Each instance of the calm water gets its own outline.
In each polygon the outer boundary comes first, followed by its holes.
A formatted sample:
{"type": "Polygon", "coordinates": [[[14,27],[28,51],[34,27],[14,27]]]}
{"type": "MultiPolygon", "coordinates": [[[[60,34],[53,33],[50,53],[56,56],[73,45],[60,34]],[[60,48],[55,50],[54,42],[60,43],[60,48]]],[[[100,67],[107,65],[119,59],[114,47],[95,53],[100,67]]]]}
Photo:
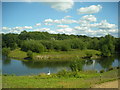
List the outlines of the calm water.
{"type": "MultiPolygon", "coordinates": [[[[55,63],[51,62],[52,63],[48,62],[50,63],[40,62],[35,62],[29,61],[31,62],[17,60],[4,57],[3,56],[2,65],[2,73],[4,74],[8,74],[23,75],[28,75],[32,74],[30,75],[35,74],[46,73],[50,70],[51,73],[56,73],[61,70],[65,69],[67,70],[71,70],[70,67],[69,67],[72,62],[53,62],[55,63]]],[[[82,68],[83,71],[88,70],[95,70],[99,72],[100,70],[105,69],[103,70],[108,70],[108,68],[112,66],[113,67],[117,67],[118,65],[119,60],[120,62],[120,57],[117,55],[113,56],[115,57],[103,58],[101,58],[97,60],[87,60],[83,61],[82,68]]]]}

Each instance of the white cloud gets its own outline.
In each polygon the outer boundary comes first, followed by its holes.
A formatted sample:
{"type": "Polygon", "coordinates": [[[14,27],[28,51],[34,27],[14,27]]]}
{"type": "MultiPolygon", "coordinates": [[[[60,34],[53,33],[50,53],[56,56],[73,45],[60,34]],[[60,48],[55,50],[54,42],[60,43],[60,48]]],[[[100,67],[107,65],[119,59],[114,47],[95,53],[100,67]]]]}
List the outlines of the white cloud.
{"type": "Polygon", "coordinates": [[[95,16],[93,15],[86,15],[82,17],[81,20],[88,22],[96,22],[97,20],[95,16]]]}
{"type": "Polygon", "coordinates": [[[14,27],[11,29],[18,30],[23,30],[23,27],[14,27]]]}
{"type": "Polygon", "coordinates": [[[45,32],[50,30],[50,28],[41,28],[40,31],[45,31],[45,32]]]}
{"type": "Polygon", "coordinates": [[[107,31],[110,33],[118,33],[118,29],[111,29],[107,31]]]}
{"type": "Polygon", "coordinates": [[[76,20],[70,19],[62,19],[58,20],[54,20],[54,23],[63,24],[67,24],[78,23],[76,20]]]}
{"type": "Polygon", "coordinates": [[[58,23],[61,24],[61,20],[56,20],[58,19],[54,20],[54,23],[58,23]]]}
{"type": "Polygon", "coordinates": [[[78,14],[87,14],[98,13],[102,8],[102,6],[100,5],[92,5],[88,7],[84,7],[77,9],[78,14]]]}
{"type": "Polygon", "coordinates": [[[45,19],[44,21],[44,25],[52,25],[54,21],[55,20],[49,19],[45,19]]]}
{"type": "Polygon", "coordinates": [[[63,17],[66,19],[67,18],[71,18],[73,16],[68,16],[70,15],[63,17]]]}
{"type": "Polygon", "coordinates": [[[34,26],[41,26],[41,23],[38,23],[34,26]]]}
{"type": "Polygon", "coordinates": [[[47,23],[52,23],[54,21],[51,19],[45,19],[44,22],[47,23]]]}
{"type": "Polygon", "coordinates": [[[111,24],[106,21],[107,20],[102,20],[99,26],[97,26],[101,29],[112,29],[116,27],[116,25],[115,24],[111,24]]]}
{"type": "Polygon", "coordinates": [[[77,21],[72,19],[61,19],[61,23],[66,24],[78,23],[77,22],[77,21]]]}
{"type": "Polygon", "coordinates": [[[82,31],[90,29],[88,28],[90,27],[85,26],[87,27],[81,27],[83,26],[79,27],[81,26],[75,26],[74,29],[77,30],[81,30],[82,31]]]}
{"type": "Polygon", "coordinates": [[[73,19],[69,19],[67,18],[71,16],[65,16],[64,18],[60,19],[54,19],[56,20],[50,19],[46,19],[43,21],[45,25],[60,24],[68,24],[77,23],[79,22],[73,19]]]}
{"type": "Polygon", "coordinates": [[[75,32],[73,28],[63,28],[61,29],[57,29],[56,32],[63,34],[63,33],[66,34],[70,35],[71,34],[75,34],[75,32]]]}
{"type": "Polygon", "coordinates": [[[6,27],[2,27],[2,30],[11,30],[11,28],[6,27]]]}
{"type": "Polygon", "coordinates": [[[57,32],[52,30],[49,30],[51,31],[47,31],[52,34],[57,34],[57,32]]]}
{"type": "Polygon", "coordinates": [[[59,11],[62,11],[67,12],[70,8],[71,10],[74,4],[73,0],[57,0],[56,2],[52,2],[50,3],[51,7],[52,8],[53,8],[59,11]]]}
{"type": "Polygon", "coordinates": [[[44,25],[49,25],[49,26],[54,24],[50,23],[44,23],[44,25]]]}
{"type": "Polygon", "coordinates": [[[74,30],[71,28],[65,28],[65,31],[68,32],[72,32],[74,30]]]}
{"type": "Polygon", "coordinates": [[[32,29],[32,26],[24,26],[23,29],[32,29]]]}
{"type": "Polygon", "coordinates": [[[66,25],[57,25],[57,27],[62,28],[68,28],[70,26],[66,25]]]}

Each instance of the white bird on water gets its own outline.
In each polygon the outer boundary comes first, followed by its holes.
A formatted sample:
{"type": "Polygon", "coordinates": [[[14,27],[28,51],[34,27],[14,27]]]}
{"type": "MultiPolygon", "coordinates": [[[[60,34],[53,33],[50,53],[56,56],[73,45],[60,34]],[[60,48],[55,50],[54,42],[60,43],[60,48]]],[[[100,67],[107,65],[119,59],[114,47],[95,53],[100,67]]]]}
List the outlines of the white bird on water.
{"type": "Polygon", "coordinates": [[[48,71],[47,75],[50,75],[50,69],[49,72],[48,71]]]}

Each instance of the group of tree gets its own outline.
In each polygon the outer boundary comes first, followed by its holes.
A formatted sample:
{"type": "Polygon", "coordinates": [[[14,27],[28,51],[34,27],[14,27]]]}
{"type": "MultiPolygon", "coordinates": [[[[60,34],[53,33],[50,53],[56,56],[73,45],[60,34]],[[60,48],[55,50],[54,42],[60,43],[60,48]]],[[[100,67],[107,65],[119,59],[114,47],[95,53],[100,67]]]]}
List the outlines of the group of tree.
{"type": "Polygon", "coordinates": [[[2,52],[6,51],[6,47],[7,48],[11,48],[9,49],[13,50],[17,48],[22,48],[20,49],[27,52],[29,51],[39,53],[52,50],[61,51],[67,51],[75,49],[83,50],[86,49],[92,49],[101,51],[103,56],[109,56],[116,52],[119,52],[120,50],[120,38],[116,38],[109,34],[103,37],[91,37],[79,35],[75,35],[57,34],[50,34],[47,32],[28,32],[24,31],[19,34],[10,33],[4,34],[2,34],[2,48],[5,48],[5,50],[2,52]]]}

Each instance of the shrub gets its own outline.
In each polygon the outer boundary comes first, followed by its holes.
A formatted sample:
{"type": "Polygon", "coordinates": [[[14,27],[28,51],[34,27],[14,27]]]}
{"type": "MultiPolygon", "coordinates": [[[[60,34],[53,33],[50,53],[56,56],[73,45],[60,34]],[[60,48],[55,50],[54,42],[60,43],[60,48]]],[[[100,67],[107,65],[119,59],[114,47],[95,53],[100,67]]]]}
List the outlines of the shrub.
{"type": "Polygon", "coordinates": [[[81,76],[77,73],[79,72],[74,72],[73,71],[72,76],[77,78],[81,78],[81,76]]]}
{"type": "Polygon", "coordinates": [[[40,42],[46,47],[46,49],[50,50],[48,49],[53,49],[53,43],[55,42],[51,41],[46,41],[44,40],[40,42]]]}
{"type": "Polygon", "coordinates": [[[21,48],[23,51],[27,51],[30,50],[34,52],[40,53],[44,51],[45,48],[44,47],[39,41],[33,40],[27,40],[23,42],[21,46],[21,48]]]}
{"type": "Polygon", "coordinates": [[[78,49],[82,50],[86,49],[86,45],[82,40],[78,39],[72,39],[71,44],[71,48],[74,49],[78,49]]]}
{"type": "Polygon", "coordinates": [[[120,69],[119,65],[117,68],[118,69],[120,69]]]}
{"type": "Polygon", "coordinates": [[[108,71],[115,69],[113,67],[109,67],[108,71]]]}
{"type": "Polygon", "coordinates": [[[102,70],[101,69],[100,73],[104,73],[106,71],[102,70]]]}
{"type": "Polygon", "coordinates": [[[27,55],[31,60],[33,57],[33,52],[29,50],[27,53],[27,55]]]}
{"type": "Polygon", "coordinates": [[[90,53],[86,53],[86,58],[91,58],[93,55],[90,53]]]}
{"type": "Polygon", "coordinates": [[[82,69],[82,67],[83,63],[79,61],[74,61],[70,66],[71,70],[74,72],[75,70],[75,72],[83,70],[82,69]]]}
{"type": "Polygon", "coordinates": [[[71,48],[69,44],[67,43],[62,43],[61,46],[61,51],[69,51],[71,48]]]}
{"type": "Polygon", "coordinates": [[[61,47],[59,42],[54,42],[53,48],[58,51],[61,50],[61,47]]]}
{"type": "Polygon", "coordinates": [[[2,50],[2,54],[6,56],[8,56],[8,55],[10,52],[10,48],[3,48],[2,50]]]}
{"type": "Polygon", "coordinates": [[[68,76],[68,74],[66,70],[64,69],[60,71],[57,73],[57,76],[61,77],[62,76],[68,76]]]}

